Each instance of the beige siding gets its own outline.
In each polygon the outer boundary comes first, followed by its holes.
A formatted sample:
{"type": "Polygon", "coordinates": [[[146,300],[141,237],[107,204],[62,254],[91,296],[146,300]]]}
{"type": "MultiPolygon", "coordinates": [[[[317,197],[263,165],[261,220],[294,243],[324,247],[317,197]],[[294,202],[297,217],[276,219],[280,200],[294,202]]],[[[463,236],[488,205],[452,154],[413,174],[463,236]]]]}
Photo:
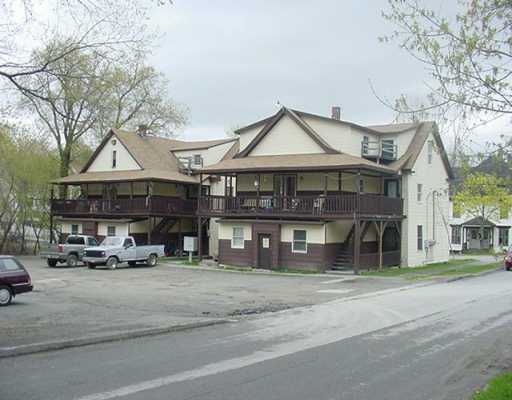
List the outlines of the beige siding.
{"type": "Polygon", "coordinates": [[[325,244],[325,230],[324,225],[311,225],[291,224],[285,223],[281,225],[281,242],[293,242],[293,230],[305,230],[307,233],[307,243],[318,244],[325,244]]]}
{"type": "Polygon", "coordinates": [[[292,120],[288,116],[284,116],[249,154],[252,156],[273,155],[323,153],[323,149],[308,135],[292,120]]]}
{"type": "Polygon", "coordinates": [[[333,221],[335,222],[330,222],[326,224],[326,243],[341,243],[345,241],[349,232],[350,232],[353,222],[351,221],[333,221]]]}
{"type": "Polygon", "coordinates": [[[229,149],[233,146],[234,142],[229,142],[224,144],[216,146],[206,149],[188,150],[182,151],[174,151],[173,153],[178,157],[192,157],[197,154],[200,154],[203,160],[204,167],[210,165],[220,162],[229,149]]]}
{"type": "Polygon", "coordinates": [[[434,140],[431,134],[425,143],[413,169],[413,173],[403,176],[403,182],[404,212],[407,217],[402,224],[402,255],[404,264],[411,266],[419,265],[430,262],[441,262],[449,259],[449,230],[447,226],[449,213],[448,177],[440,155],[434,150],[432,164],[428,164],[427,144],[429,140],[434,140]],[[430,240],[435,239],[436,243],[429,251],[417,249],[417,225],[423,225],[423,240],[430,240]],[[417,200],[417,183],[423,184],[421,201],[417,200]],[[436,198],[436,205],[433,211],[432,193],[435,189],[439,194],[436,198]],[[435,226],[433,226],[433,216],[435,216],[435,226]]]}
{"type": "Polygon", "coordinates": [[[261,130],[264,126],[264,124],[263,124],[259,126],[245,131],[237,137],[239,137],[239,145],[240,151],[244,150],[247,146],[256,136],[261,130]]]}
{"type": "Polygon", "coordinates": [[[99,222],[98,225],[98,235],[103,236],[107,236],[107,232],[108,226],[115,226],[116,228],[116,235],[119,236],[125,236],[129,235],[129,223],[124,223],[111,221],[107,222],[99,222]]]}
{"type": "Polygon", "coordinates": [[[219,221],[219,239],[232,240],[233,227],[242,227],[244,230],[244,240],[252,240],[252,224],[244,222],[235,222],[219,221]]]}
{"type": "Polygon", "coordinates": [[[107,142],[87,170],[89,172],[104,171],[127,170],[140,170],[140,167],[121,142],[114,136],[107,142]],[[112,169],[112,153],[115,149],[116,153],[116,168],[112,169]],[[112,140],[116,140],[116,144],[114,145],[112,140]]]}

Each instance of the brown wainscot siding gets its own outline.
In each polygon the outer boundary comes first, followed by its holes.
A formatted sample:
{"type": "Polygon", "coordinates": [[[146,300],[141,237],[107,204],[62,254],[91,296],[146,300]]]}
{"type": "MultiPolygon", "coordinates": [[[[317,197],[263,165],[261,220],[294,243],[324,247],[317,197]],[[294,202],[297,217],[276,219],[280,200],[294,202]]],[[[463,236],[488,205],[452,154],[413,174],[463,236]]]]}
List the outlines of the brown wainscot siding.
{"type": "Polygon", "coordinates": [[[340,246],[340,244],[318,244],[308,243],[307,248],[307,253],[296,253],[292,252],[292,243],[288,242],[281,242],[280,247],[280,265],[283,267],[288,267],[302,269],[324,271],[332,265],[335,259],[340,246]]]}
{"type": "Polygon", "coordinates": [[[219,239],[219,263],[224,264],[240,266],[253,266],[252,251],[252,240],[248,240],[244,241],[244,249],[235,249],[231,248],[231,240],[227,239],[219,239]]]}

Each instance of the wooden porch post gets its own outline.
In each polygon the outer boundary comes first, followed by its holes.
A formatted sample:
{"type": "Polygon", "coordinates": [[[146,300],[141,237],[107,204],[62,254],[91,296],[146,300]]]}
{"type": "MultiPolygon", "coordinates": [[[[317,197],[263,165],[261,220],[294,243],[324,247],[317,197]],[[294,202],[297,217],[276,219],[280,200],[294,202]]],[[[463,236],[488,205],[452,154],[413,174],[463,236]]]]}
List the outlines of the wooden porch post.
{"type": "Polygon", "coordinates": [[[182,220],[180,217],[178,220],[178,246],[177,252],[180,257],[182,254],[182,220]]]}
{"type": "Polygon", "coordinates": [[[261,180],[261,176],[258,172],[257,177],[257,199],[256,208],[257,210],[260,206],[260,192],[261,180]]]}
{"type": "Polygon", "coordinates": [[[133,183],[131,180],[130,185],[130,200],[134,199],[133,198],[133,194],[134,192],[133,187],[133,183]]]}
{"type": "MultiPolygon", "coordinates": [[[[200,206],[202,197],[202,187],[203,175],[201,172],[199,175],[199,180],[198,201],[198,214],[197,219],[198,241],[198,258],[200,262],[202,259],[202,220],[200,212],[201,208],[200,206]]],[[[226,188],[226,178],[228,177],[225,177],[225,190],[226,188]]],[[[225,193],[226,195],[226,190],[225,193]]]]}
{"type": "Polygon", "coordinates": [[[328,190],[328,173],[325,173],[324,178],[324,196],[327,196],[328,190]]]}
{"type": "Polygon", "coordinates": [[[359,219],[356,216],[355,220],[354,241],[354,253],[353,262],[354,272],[357,276],[359,273],[360,258],[361,232],[361,228],[359,219]]]}
{"type": "Polygon", "coordinates": [[[341,195],[342,189],[342,175],[341,171],[338,171],[338,190],[341,195]]]}

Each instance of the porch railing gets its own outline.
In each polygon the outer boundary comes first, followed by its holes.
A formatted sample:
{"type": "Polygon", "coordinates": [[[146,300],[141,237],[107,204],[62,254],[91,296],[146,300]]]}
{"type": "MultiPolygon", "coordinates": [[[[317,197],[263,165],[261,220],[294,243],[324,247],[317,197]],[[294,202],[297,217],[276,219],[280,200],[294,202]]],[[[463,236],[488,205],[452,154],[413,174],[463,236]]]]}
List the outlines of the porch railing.
{"type": "Polygon", "coordinates": [[[193,215],[196,211],[196,201],[184,199],[177,197],[168,197],[152,196],[154,197],[126,198],[122,198],[113,200],[93,199],[80,199],[66,200],[56,199],[52,200],[51,207],[53,213],[57,215],[136,215],[159,214],[178,214],[193,215]]]}
{"type": "Polygon", "coordinates": [[[199,213],[214,215],[247,214],[270,215],[311,216],[320,216],[325,217],[343,215],[356,213],[368,215],[402,215],[403,211],[402,199],[370,194],[345,194],[336,195],[305,195],[292,197],[288,196],[243,196],[231,197],[210,195],[202,197],[199,202],[199,213]]]}

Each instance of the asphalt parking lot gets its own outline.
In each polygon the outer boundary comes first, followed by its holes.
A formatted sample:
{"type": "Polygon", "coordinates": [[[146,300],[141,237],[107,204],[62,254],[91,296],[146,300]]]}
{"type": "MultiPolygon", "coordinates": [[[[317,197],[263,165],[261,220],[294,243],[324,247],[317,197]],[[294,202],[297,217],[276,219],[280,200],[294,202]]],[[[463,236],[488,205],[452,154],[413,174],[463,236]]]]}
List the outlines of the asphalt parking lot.
{"type": "Polygon", "coordinates": [[[202,269],[164,262],[152,268],[145,266],[119,268],[115,270],[101,269],[90,270],[82,266],[73,268],[64,267],[48,268],[44,260],[35,257],[20,257],[31,275],[34,286],[33,292],[15,298],[11,306],[0,308],[0,348],[93,335],[109,334],[131,330],[184,324],[207,320],[248,318],[256,314],[321,303],[336,299],[407,285],[402,279],[384,279],[349,276],[303,275],[286,276],[275,274],[252,273],[202,269]]]}

